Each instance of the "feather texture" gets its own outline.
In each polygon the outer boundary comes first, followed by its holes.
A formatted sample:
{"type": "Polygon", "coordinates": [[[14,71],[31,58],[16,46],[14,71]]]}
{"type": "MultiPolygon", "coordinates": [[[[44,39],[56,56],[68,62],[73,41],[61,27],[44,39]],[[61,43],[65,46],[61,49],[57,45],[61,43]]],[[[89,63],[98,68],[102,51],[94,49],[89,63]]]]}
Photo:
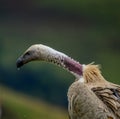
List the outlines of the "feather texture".
{"type": "Polygon", "coordinates": [[[100,100],[102,100],[105,105],[107,105],[107,108],[108,106],[110,110],[114,112],[113,113],[117,116],[115,117],[120,119],[120,86],[116,85],[111,86],[113,85],[110,86],[105,88],[99,87],[92,88],[92,91],[97,95],[100,100]]]}

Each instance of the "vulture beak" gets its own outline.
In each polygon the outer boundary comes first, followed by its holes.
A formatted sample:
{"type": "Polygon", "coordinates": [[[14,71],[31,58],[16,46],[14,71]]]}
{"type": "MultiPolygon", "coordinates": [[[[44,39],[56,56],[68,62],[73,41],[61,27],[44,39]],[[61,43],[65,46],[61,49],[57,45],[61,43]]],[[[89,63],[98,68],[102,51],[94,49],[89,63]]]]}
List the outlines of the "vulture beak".
{"type": "Polygon", "coordinates": [[[17,69],[18,68],[19,68],[23,66],[24,64],[23,58],[21,57],[19,57],[16,62],[17,69]]]}
{"type": "Polygon", "coordinates": [[[37,60],[36,54],[32,51],[27,51],[17,59],[16,64],[17,68],[20,68],[21,67],[25,64],[31,61],[36,60],[37,60]]]}

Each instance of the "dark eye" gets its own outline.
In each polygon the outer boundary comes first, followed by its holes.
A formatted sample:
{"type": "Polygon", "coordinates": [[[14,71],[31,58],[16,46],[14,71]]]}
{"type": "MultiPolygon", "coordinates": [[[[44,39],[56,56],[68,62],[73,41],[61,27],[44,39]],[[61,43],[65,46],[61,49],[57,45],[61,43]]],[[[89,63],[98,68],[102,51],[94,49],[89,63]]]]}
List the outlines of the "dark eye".
{"type": "Polygon", "coordinates": [[[25,56],[26,55],[30,55],[30,52],[26,52],[25,56]]]}

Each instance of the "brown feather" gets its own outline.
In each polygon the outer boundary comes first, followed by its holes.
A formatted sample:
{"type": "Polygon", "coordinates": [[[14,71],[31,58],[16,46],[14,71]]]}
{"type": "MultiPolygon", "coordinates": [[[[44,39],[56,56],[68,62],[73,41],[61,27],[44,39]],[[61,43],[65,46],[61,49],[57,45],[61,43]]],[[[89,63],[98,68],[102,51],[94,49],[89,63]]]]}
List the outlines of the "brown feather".
{"type": "Polygon", "coordinates": [[[120,96],[119,98],[120,94],[120,86],[118,89],[118,84],[116,88],[114,84],[114,88],[110,88],[113,86],[105,88],[100,87],[92,88],[92,91],[97,95],[99,99],[103,101],[104,104],[105,102],[105,106],[106,104],[108,108],[113,111],[113,113],[117,116],[115,117],[120,118],[120,96]],[[114,90],[116,90],[116,95],[114,91],[114,90]]]}
{"type": "Polygon", "coordinates": [[[113,113],[116,117],[117,119],[120,118],[120,86],[109,82],[105,80],[103,76],[101,75],[101,71],[99,69],[99,65],[95,65],[89,64],[90,65],[86,65],[85,70],[84,68],[83,76],[88,87],[91,88],[91,89],[102,102],[107,106],[109,110],[113,112],[113,113]]]}
{"type": "Polygon", "coordinates": [[[100,70],[98,69],[100,68],[99,65],[95,65],[89,64],[87,66],[86,64],[84,71],[83,72],[83,76],[87,84],[88,83],[95,83],[97,81],[104,81],[103,75],[102,77],[100,70]]]}

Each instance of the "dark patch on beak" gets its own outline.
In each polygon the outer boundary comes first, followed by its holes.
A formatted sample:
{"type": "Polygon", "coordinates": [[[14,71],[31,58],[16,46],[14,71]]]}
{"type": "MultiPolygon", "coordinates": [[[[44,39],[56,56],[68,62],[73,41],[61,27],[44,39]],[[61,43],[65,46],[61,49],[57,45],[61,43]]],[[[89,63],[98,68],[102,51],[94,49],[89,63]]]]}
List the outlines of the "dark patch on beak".
{"type": "Polygon", "coordinates": [[[24,63],[21,57],[17,59],[16,64],[17,68],[19,68],[24,65],[24,63]]]}

